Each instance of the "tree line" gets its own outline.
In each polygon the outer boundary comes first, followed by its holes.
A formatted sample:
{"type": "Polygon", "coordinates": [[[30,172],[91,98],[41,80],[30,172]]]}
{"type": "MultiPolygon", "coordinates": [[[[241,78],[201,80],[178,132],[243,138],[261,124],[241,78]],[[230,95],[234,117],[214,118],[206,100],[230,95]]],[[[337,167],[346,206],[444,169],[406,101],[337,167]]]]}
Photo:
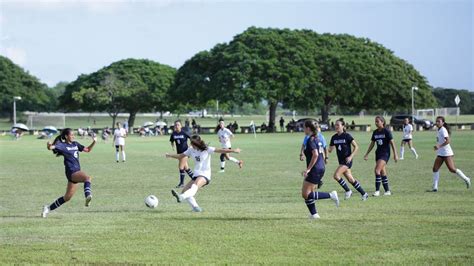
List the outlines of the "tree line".
{"type": "MultiPolygon", "coordinates": [[[[214,106],[218,100],[220,106],[231,111],[249,105],[258,106],[263,102],[267,103],[269,114],[269,129],[274,128],[277,106],[300,110],[319,110],[323,121],[327,121],[331,108],[337,106],[342,109],[353,110],[382,110],[398,112],[409,110],[411,103],[411,87],[416,85],[419,89],[414,96],[418,108],[426,108],[444,104],[445,90],[437,88],[433,91],[426,79],[410,64],[394,55],[392,51],[366,38],[359,38],[345,34],[321,34],[308,30],[298,30],[250,27],[227,43],[220,43],[208,50],[199,52],[188,60],[178,69],[146,59],[127,59],[115,62],[92,73],[79,75],[77,79],[69,83],[62,83],[50,88],[6,58],[0,56],[0,113],[10,115],[12,96],[24,96],[24,100],[17,110],[108,112],[114,122],[118,112],[129,112],[129,125],[133,126],[137,112],[162,111],[181,112],[214,106]]],[[[472,112],[472,92],[463,91],[462,102],[462,112],[472,112]],[[469,95],[470,102],[463,99],[469,95]]]]}

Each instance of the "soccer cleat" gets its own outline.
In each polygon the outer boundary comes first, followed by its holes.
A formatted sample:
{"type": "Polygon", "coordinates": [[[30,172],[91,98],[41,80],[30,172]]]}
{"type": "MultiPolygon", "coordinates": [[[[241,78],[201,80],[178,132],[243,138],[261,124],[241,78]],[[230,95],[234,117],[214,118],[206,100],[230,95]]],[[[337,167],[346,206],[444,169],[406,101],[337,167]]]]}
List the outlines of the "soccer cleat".
{"type": "Polygon", "coordinates": [[[244,163],[241,159],[238,163],[238,165],[240,169],[243,168],[243,163],[244,163]]]}
{"type": "Polygon", "coordinates": [[[183,188],[184,186],[184,184],[179,184],[174,188],[183,188]]]}
{"type": "Polygon", "coordinates": [[[400,158],[398,159],[400,160],[404,160],[404,158],[402,157],[400,158]]]}
{"type": "Polygon", "coordinates": [[[127,161],[124,160],[121,162],[125,163],[127,161]]]}
{"type": "Polygon", "coordinates": [[[43,207],[42,214],[42,218],[46,218],[50,211],[49,207],[50,206],[46,205],[43,207]]]}
{"type": "Polygon", "coordinates": [[[418,159],[419,157],[419,155],[417,153],[415,156],[415,159],[418,159]]]}
{"type": "Polygon", "coordinates": [[[391,191],[386,191],[384,194],[384,196],[390,196],[391,195],[391,191]]]}
{"type": "Polygon", "coordinates": [[[192,207],[192,212],[202,212],[203,211],[201,207],[197,206],[196,207],[192,207]]]}
{"type": "Polygon", "coordinates": [[[438,189],[433,188],[433,189],[426,190],[426,192],[438,192],[438,189]]]}
{"type": "Polygon", "coordinates": [[[466,178],[465,182],[468,190],[471,186],[471,180],[468,176],[467,179],[466,178]]]}
{"type": "Polygon", "coordinates": [[[225,171],[226,170],[222,169],[218,172],[220,173],[224,173],[225,171]]]}
{"type": "Polygon", "coordinates": [[[366,201],[367,200],[369,196],[368,193],[364,193],[366,194],[362,195],[362,201],[366,201]]]}
{"type": "Polygon", "coordinates": [[[89,207],[90,205],[90,203],[92,199],[92,195],[88,195],[85,200],[85,207],[89,207]]]}
{"type": "Polygon", "coordinates": [[[171,190],[172,195],[176,198],[178,203],[182,202],[181,201],[180,197],[179,196],[178,192],[174,191],[176,190],[171,190]]]}
{"type": "Polygon", "coordinates": [[[376,197],[380,196],[380,191],[375,191],[373,194],[374,197],[376,197]]]}
{"type": "Polygon", "coordinates": [[[320,217],[318,213],[316,213],[313,215],[309,214],[309,219],[311,220],[320,219],[320,217]]]}
{"type": "Polygon", "coordinates": [[[339,207],[339,200],[338,195],[336,191],[332,191],[332,192],[328,194],[330,194],[330,198],[335,202],[336,207],[339,207]]]}
{"type": "Polygon", "coordinates": [[[119,163],[119,160],[115,161],[118,163],[119,163]]]}
{"type": "Polygon", "coordinates": [[[352,191],[350,190],[345,192],[345,196],[344,200],[348,200],[351,196],[352,195],[352,191]]]}

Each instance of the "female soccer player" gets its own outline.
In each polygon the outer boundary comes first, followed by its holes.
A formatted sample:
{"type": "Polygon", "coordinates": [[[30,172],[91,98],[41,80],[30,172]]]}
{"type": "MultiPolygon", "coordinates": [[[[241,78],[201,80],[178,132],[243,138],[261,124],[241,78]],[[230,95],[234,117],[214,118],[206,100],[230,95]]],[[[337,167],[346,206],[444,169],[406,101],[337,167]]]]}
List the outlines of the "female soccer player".
{"type": "Polygon", "coordinates": [[[390,147],[392,148],[394,155],[394,161],[397,162],[398,160],[398,155],[396,151],[391,131],[385,128],[385,119],[381,116],[376,116],[375,119],[376,130],[374,130],[371,139],[371,143],[364,157],[364,160],[368,160],[368,156],[371,151],[376,143],[377,144],[376,153],[376,164],[374,172],[376,177],[374,197],[380,196],[380,186],[382,182],[385,191],[384,195],[387,196],[391,195],[391,192],[389,188],[386,166],[389,160],[390,156],[390,147]]]}
{"type": "Polygon", "coordinates": [[[119,163],[119,158],[120,160],[119,153],[119,149],[121,150],[122,156],[122,161],[125,162],[126,160],[126,156],[124,148],[125,146],[125,138],[127,137],[127,133],[125,129],[122,127],[120,122],[115,123],[117,127],[114,131],[114,143],[116,151],[116,162],[119,163]]]}
{"type": "Polygon", "coordinates": [[[346,200],[350,198],[352,194],[352,190],[350,190],[343,178],[340,177],[344,175],[347,179],[361,195],[364,201],[368,199],[368,194],[364,190],[358,181],[352,176],[351,169],[354,155],[355,155],[359,148],[357,143],[349,133],[346,133],[344,120],[337,120],[335,124],[336,134],[333,135],[330,142],[329,152],[332,152],[335,147],[336,149],[339,165],[336,170],[333,177],[341,186],[345,191],[345,198],[346,200]],[[353,151],[350,150],[352,145],[353,151]]]}
{"type": "Polygon", "coordinates": [[[75,193],[77,188],[77,183],[84,183],[85,205],[87,207],[89,206],[92,198],[91,187],[91,177],[80,169],[79,156],[79,152],[90,152],[96,143],[96,137],[93,138],[93,142],[87,147],[85,147],[78,142],[74,141],[75,137],[72,129],[66,127],[54,141],[53,143],[49,142],[47,144],[47,149],[52,151],[57,156],[64,156],[65,173],[68,181],[66,194],[59,198],[49,206],[45,205],[42,212],[42,217],[45,219],[49,212],[59,207],[63,204],[71,199],[75,193]]]}
{"type": "Polygon", "coordinates": [[[195,161],[194,175],[191,180],[187,183],[180,194],[174,190],[171,191],[173,196],[177,199],[178,203],[187,200],[194,212],[201,212],[202,210],[197,203],[194,197],[199,189],[204,186],[209,184],[211,180],[211,154],[216,153],[226,154],[227,153],[240,153],[241,149],[220,149],[212,147],[208,147],[198,134],[191,137],[191,148],[187,149],[184,153],[176,154],[177,155],[165,154],[166,158],[172,158],[180,160],[186,160],[190,157],[195,161]]]}
{"type": "Polygon", "coordinates": [[[404,120],[403,131],[403,138],[401,142],[400,155],[400,160],[404,160],[404,150],[405,144],[407,144],[414,155],[416,160],[419,157],[412,143],[412,137],[413,127],[409,122],[409,118],[405,118],[404,120]]]}
{"type": "MultiPolygon", "coordinates": [[[[324,161],[326,165],[327,163],[329,158],[328,156],[327,143],[324,137],[321,132],[321,129],[318,123],[314,123],[315,127],[316,127],[318,140],[319,140],[322,147],[324,151],[324,161]]],[[[306,146],[307,142],[310,137],[310,135],[307,135],[305,132],[305,137],[304,137],[302,145],[300,151],[300,161],[304,161],[304,150],[306,146]]],[[[321,179],[318,185],[318,189],[322,187],[323,183],[323,180],[321,179]]]]}
{"type": "MultiPolygon", "coordinates": [[[[180,120],[174,122],[174,129],[170,137],[171,146],[174,151],[176,143],[176,148],[177,154],[184,153],[188,148],[188,139],[190,138],[188,134],[182,130],[182,126],[180,120]]],[[[185,172],[192,178],[193,176],[193,171],[190,169],[186,160],[179,160],[178,164],[180,179],[180,181],[176,188],[181,188],[184,186],[185,172]]]]}
{"type": "MultiPolygon", "coordinates": [[[[220,121],[218,127],[219,129],[217,133],[221,146],[222,149],[231,149],[231,144],[230,140],[234,135],[229,129],[225,127],[225,123],[224,121],[220,121]]],[[[225,172],[225,162],[226,160],[230,160],[235,163],[241,168],[243,167],[243,161],[235,158],[228,155],[228,153],[222,153],[220,157],[221,164],[221,168],[219,172],[221,173],[225,172]]]]}
{"type": "Polygon", "coordinates": [[[320,145],[320,141],[317,136],[317,130],[312,121],[306,121],[304,125],[304,130],[306,134],[310,136],[306,144],[304,151],[307,167],[302,173],[304,178],[302,189],[302,195],[309,210],[310,214],[309,219],[316,219],[320,218],[316,208],[315,201],[323,199],[331,199],[335,202],[336,206],[339,206],[339,199],[336,191],[332,191],[331,193],[317,191],[316,187],[319,183],[324,174],[325,170],[324,155],[322,145],[320,145]]]}
{"type": "Polygon", "coordinates": [[[454,162],[453,158],[454,154],[450,145],[450,136],[449,138],[450,131],[444,117],[440,116],[436,117],[437,135],[437,144],[433,147],[437,154],[433,167],[433,185],[432,192],[438,192],[439,170],[443,163],[444,162],[448,168],[451,173],[454,173],[458,176],[465,182],[468,189],[470,188],[471,184],[470,178],[465,175],[461,170],[456,168],[454,162]]]}

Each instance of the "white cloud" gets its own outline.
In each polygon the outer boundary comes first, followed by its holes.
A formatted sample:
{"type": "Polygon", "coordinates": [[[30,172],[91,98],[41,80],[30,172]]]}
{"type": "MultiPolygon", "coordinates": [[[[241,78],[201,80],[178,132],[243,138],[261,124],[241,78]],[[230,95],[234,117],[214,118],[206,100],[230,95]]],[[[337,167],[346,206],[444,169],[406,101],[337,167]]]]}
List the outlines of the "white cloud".
{"type": "Polygon", "coordinates": [[[26,65],[27,59],[27,55],[26,51],[20,48],[16,47],[7,47],[3,49],[3,51],[4,55],[15,63],[23,67],[26,65]]]}

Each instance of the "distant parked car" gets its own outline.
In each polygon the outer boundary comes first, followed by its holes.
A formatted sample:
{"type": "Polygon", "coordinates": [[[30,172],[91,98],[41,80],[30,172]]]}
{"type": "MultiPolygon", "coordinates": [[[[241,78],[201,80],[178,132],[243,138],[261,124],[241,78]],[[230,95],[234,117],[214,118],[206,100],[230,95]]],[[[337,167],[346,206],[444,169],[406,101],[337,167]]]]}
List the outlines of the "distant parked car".
{"type": "Polygon", "coordinates": [[[301,132],[304,130],[304,123],[309,120],[313,122],[314,123],[318,123],[321,129],[321,131],[326,131],[329,129],[329,125],[325,123],[320,123],[319,122],[319,121],[313,118],[303,118],[296,121],[296,131],[301,132]]]}
{"type": "Polygon", "coordinates": [[[403,129],[404,119],[408,118],[411,124],[422,126],[425,129],[430,129],[435,125],[432,121],[415,116],[409,115],[395,115],[391,117],[390,121],[390,125],[393,126],[394,130],[401,130],[403,129]]]}

